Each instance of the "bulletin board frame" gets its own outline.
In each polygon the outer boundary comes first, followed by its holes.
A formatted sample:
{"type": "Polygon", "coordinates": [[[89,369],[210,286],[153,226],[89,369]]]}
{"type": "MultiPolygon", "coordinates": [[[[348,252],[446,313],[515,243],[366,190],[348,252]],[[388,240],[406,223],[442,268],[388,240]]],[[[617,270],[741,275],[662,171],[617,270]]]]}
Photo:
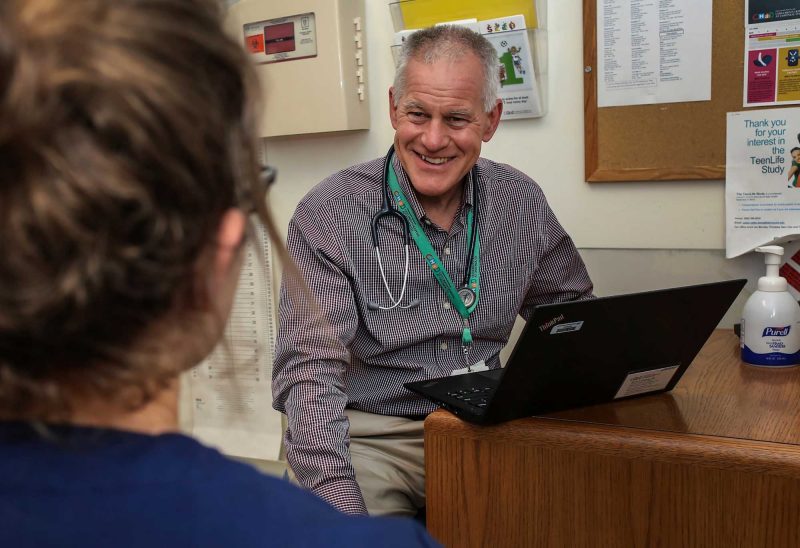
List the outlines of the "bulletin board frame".
{"type": "Polygon", "coordinates": [[[743,111],[744,2],[725,0],[712,0],[712,62],[711,101],[704,101],[597,108],[597,0],[583,0],[585,177],[587,182],[657,181],[664,180],[716,180],[725,178],[726,112],[743,111]]]}

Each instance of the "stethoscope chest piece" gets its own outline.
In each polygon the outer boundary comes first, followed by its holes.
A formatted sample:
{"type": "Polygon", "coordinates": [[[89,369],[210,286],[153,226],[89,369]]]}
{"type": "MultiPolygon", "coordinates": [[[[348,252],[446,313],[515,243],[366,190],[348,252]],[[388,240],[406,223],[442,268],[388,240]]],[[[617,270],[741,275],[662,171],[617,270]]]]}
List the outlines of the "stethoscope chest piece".
{"type": "Polygon", "coordinates": [[[466,307],[470,307],[475,301],[476,297],[474,291],[467,287],[462,287],[458,292],[458,294],[461,299],[466,307]]]}

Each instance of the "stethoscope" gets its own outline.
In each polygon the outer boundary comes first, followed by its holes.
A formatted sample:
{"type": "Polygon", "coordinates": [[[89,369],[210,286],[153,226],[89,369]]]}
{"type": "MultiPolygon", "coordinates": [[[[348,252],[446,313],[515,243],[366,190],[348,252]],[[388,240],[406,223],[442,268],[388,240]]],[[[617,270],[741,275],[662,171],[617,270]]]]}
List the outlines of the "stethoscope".
{"type": "MultiPolygon", "coordinates": [[[[366,302],[369,310],[391,310],[398,307],[405,309],[413,308],[419,305],[420,301],[416,299],[405,305],[401,304],[404,299],[407,286],[409,270],[409,249],[411,241],[411,233],[408,218],[395,207],[395,202],[389,184],[389,170],[392,169],[391,162],[394,152],[393,145],[384,158],[383,167],[383,184],[382,207],[371,219],[371,236],[381,278],[391,304],[384,306],[372,301],[366,302]],[[385,217],[394,217],[400,221],[403,236],[404,248],[404,272],[400,293],[396,300],[388,284],[381,258],[378,230],[380,221],[385,217]]],[[[478,227],[478,197],[477,186],[476,169],[474,165],[470,173],[472,180],[473,221],[471,227],[470,242],[468,252],[468,259],[461,288],[457,292],[467,308],[475,302],[476,294],[470,287],[470,275],[473,265],[478,227]]]]}

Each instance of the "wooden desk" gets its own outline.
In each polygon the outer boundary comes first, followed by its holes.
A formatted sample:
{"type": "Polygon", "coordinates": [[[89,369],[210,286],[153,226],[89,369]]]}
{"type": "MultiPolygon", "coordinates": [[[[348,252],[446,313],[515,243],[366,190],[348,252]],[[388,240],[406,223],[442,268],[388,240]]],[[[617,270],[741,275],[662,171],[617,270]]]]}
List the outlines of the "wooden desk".
{"type": "Polygon", "coordinates": [[[427,504],[427,526],[432,535],[449,547],[487,546],[624,547],[800,547],[800,368],[766,370],[741,364],[737,338],[730,330],[717,330],[672,393],[513,421],[492,427],[473,426],[440,409],[425,421],[427,504]]]}

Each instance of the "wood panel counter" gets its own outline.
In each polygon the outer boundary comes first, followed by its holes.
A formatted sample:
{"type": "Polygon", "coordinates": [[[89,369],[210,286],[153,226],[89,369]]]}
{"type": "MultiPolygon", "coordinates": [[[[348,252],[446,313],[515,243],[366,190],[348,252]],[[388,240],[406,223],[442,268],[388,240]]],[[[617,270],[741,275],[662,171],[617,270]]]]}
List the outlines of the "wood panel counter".
{"type": "Polygon", "coordinates": [[[427,503],[427,527],[445,546],[547,546],[658,547],[682,546],[757,547],[800,546],[800,367],[771,370],[744,365],[739,359],[738,338],[729,330],[716,330],[674,390],[670,393],[517,420],[490,427],[471,426],[442,409],[430,415],[425,424],[427,503]]]}

